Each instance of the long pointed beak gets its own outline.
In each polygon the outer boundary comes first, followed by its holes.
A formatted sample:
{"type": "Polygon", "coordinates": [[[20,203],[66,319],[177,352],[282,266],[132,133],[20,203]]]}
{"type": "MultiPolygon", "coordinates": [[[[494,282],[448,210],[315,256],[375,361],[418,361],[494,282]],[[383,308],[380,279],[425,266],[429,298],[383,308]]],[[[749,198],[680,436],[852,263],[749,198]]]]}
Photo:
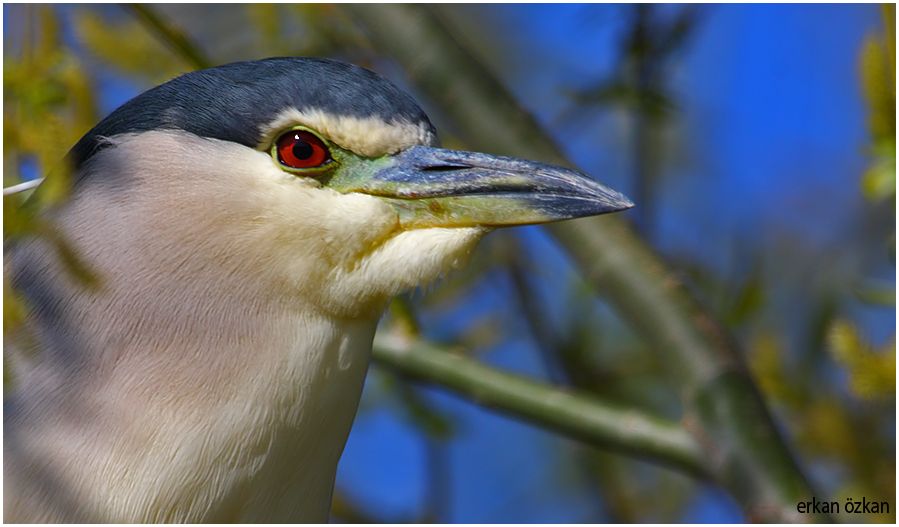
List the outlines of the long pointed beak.
{"type": "Polygon", "coordinates": [[[634,204],[624,196],[573,170],[514,158],[420,146],[415,146],[385,160],[386,164],[363,176],[344,181],[333,181],[329,184],[344,192],[358,192],[382,197],[399,210],[401,222],[405,227],[431,227],[498,226],[532,224],[596,215],[628,209],[634,204]]]}

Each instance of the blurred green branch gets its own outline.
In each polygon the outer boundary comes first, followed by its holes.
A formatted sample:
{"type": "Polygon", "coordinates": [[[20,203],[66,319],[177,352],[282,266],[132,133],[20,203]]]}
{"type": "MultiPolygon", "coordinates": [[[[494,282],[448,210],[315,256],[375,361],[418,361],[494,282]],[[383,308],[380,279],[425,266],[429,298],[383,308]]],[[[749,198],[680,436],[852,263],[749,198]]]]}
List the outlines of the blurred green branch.
{"type": "MultiPolygon", "coordinates": [[[[547,227],[580,267],[586,279],[611,302],[647,342],[664,354],[683,387],[683,398],[689,418],[696,423],[695,433],[709,448],[707,455],[715,467],[715,477],[740,501],[750,520],[787,521],[812,520],[796,514],[796,503],[813,495],[746,369],[736,343],[693,298],[650,249],[620,217],[605,217],[566,222],[547,227]]],[[[432,11],[422,5],[344,5],[367,31],[374,46],[403,65],[412,82],[425,94],[445,108],[457,127],[469,142],[496,152],[570,165],[559,148],[528,112],[524,111],[500,81],[467,50],[432,11]]]]}
{"type": "Polygon", "coordinates": [[[205,53],[179,29],[168,21],[152,7],[146,4],[123,4],[123,7],[131,12],[137,20],[144,24],[148,31],[153,34],[163,43],[190,65],[198,69],[208,68],[214,65],[210,59],[206,57],[205,53]]]}
{"type": "Polygon", "coordinates": [[[699,477],[706,475],[704,464],[705,455],[698,443],[679,425],[632,410],[619,408],[576,392],[570,392],[520,376],[499,371],[446,348],[403,336],[379,334],[375,337],[374,360],[415,380],[438,385],[481,405],[508,413],[585,442],[679,468],[699,477]]]}

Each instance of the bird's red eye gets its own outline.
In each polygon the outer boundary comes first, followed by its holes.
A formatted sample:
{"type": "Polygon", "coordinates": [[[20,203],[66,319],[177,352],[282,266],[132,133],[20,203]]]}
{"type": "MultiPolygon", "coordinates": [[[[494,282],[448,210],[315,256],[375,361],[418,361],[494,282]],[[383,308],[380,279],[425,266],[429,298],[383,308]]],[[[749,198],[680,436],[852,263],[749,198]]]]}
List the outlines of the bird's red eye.
{"type": "Polygon", "coordinates": [[[310,132],[303,130],[291,130],[279,137],[276,144],[278,161],[286,167],[297,169],[304,169],[320,167],[331,161],[330,153],[326,145],[316,136],[310,132]]]}

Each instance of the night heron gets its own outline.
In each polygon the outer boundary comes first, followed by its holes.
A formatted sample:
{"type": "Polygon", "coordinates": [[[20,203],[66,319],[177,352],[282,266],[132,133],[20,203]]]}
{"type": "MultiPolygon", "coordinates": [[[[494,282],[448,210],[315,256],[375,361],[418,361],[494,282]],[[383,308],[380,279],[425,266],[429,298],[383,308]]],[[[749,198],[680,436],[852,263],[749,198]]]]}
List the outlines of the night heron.
{"type": "Polygon", "coordinates": [[[345,63],[320,59],[281,58],[227,65],[187,74],[137,96],[104,119],[73,147],[67,158],[74,170],[72,195],[45,215],[98,279],[98,287],[86,287],[67,267],[55,245],[40,237],[7,241],[6,276],[27,306],[27,323],[5,342],[15,369],[14,391],[5,398],[4,512],[6,521],[158,522],[163,521],[327,521],[336,467],[357,408],[378,318],[391,296],[426,283],[462,263],[479,238],[492,227],[546,222],[616,211],[632,206],[626,198],[571,170],[522,160],[435,148],[435,128],[410,96],[373,72],[345,63]]]}

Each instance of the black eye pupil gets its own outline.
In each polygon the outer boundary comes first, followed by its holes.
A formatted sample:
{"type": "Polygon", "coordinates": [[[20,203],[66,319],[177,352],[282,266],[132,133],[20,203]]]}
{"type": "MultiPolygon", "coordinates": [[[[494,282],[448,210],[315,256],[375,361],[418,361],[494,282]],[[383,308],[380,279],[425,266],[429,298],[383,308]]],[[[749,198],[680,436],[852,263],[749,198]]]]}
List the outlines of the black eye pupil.
{"type": "Polygon", "coordinates": [[[293,145],[292,152],[294,156],[298,159],[303,160],[310,158],[314,152],[312,145],[311,145],[298,136],[296,138],[297,142],[293,145]]]}

